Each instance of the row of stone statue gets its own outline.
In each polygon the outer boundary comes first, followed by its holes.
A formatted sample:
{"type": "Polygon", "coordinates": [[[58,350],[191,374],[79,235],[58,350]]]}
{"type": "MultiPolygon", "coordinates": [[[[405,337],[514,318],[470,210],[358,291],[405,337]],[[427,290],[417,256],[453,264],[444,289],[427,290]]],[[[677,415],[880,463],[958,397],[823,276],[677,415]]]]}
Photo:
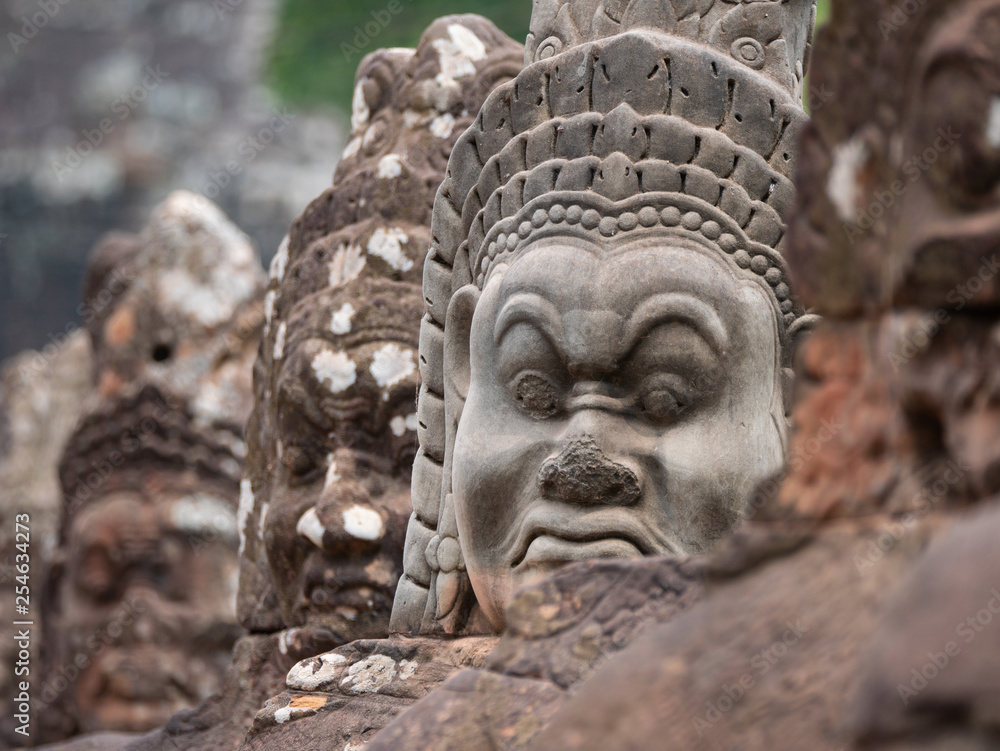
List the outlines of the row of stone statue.
{"type": "Polygon", "coordinates": [[[1000,743],[995,703],[1000,641],[996,509],[956,522],[958,510],[1000,492],[1000,331],[994,250],[1000,237],[1000,1],[924,2],[900,19],[889,2],[842,2],[817,51],[813,90],[827,92],[810,126],[800,104],[816,14],[813,0],[536,0],[525,48],[476,15],[437,20],[414,49],[369,54],[357,72],[351,135],[332,184],[293,225],[265,276],[245,238],[203,197],[171,195],[139,236],[114,235],[95,249],[86,289],[97,386],[61,460],[65,510],[47,595],[43,711],[50,740],[96,731],[66,748],[295,749],[989,749],[1000,743]]]}

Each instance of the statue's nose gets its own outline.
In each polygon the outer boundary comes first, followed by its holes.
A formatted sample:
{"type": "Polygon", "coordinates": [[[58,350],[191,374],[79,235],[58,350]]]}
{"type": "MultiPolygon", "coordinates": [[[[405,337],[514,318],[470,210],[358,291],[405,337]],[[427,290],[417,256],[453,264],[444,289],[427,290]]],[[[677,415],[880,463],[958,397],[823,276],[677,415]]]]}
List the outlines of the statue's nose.
{"type": "Polygon", "coordinates": [[[575,504],[626,506],[634,503],[639,499],[641,492],[640,483],[636,473],[627,467],[608,458],[591,437],[585,436],[569,440],[558,455],[547,460],[539,471],[539,482],[542,498],[575,504]]]}
{"type": "Polygon", "coordinates": [[[355,483],[348,482],[325,491],[316,505],[310,508],[300,517],[297,527],[298,533],[329,554],[340,555],[363,554],[377,550],[386,534],[386,524],[382,514],[369,504],[370,497],[355,483]]]}

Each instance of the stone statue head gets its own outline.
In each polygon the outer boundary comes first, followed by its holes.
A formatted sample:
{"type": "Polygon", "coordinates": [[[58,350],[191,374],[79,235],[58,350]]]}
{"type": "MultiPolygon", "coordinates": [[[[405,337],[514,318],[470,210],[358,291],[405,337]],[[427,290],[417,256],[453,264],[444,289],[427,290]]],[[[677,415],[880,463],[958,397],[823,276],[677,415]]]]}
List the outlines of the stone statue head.
{"type": "Polygon", "coordinates": [[[414,517],[408,533],[407,568],[394,605],[394,629],[424,632],[503,627],[503,607],[516,589],[564,563],[592,558],[695,553],[706,549],[738,523],[756,485],[783,468],[787,367],[794,338],[803,326],[779,249],[794,194],[791,181],[796,139],[805,118],[799,99],[815,9],[813,1],[771,2],[541,0],[535,3],[524,71],[488,99],[475,123],[457,143],[435,205],[432,247],[423,271],[427,314],[421,328],[421,388],[417,419],[420,447],[414,467],[414,517]]]}
{"type": "Polygon", "coordinates": [[[44,723],[51,738],[99,730],[146,731],[163,723],[176,711],[194,705],[220,688],[233,644],[241,631],[236,620],[237,549],[236,515],[243,450],[241,426],[229,425],[206,426],[198,421],[184,403],[153,384],[131,386],[86,414],[69,440],[60,469],[66,501],[58,551],[49,584],[42,658],[45,682],[40,686],[44,723]]]}
{"type": "Polygon", "coordinates": [[[250,375],[244,361],[256,350],[263,322],[260,308],[266,277],[257,252],[249,239],[207,197],[178,190],[157,206],[140,234],[111,233],[98,244],[89,260],[85,283],[85,299],[79,310],[93,340],[97,388],[103,396],[112,396],[132,382],[146,380],[169,381],[169,389],[179,399],[190,402],[204,421],[245,419],[250,410],[250,375]]]}
{"type": "Polygon", "coordinates": [[[433,198],[442,180],[452,146],[494,86],[517,74],[524,48],[502,34],[491,22],[476,16],[455,16],[437,20],[423,35],[417,49],[380,50],[366,57],[357,70],[351,136],[330,188],[314,201],[295,223],[272,264],[270,288],[266,298],[267,333],[255,373],[256,404],[249,426],[248,477],[244,480],[240,522],[243,545],[240,604],[241,621],[256,632],[296,628],[294,642],[321,651],[354,639],[385,636],[402,560],[407,521],[411,513],[411,470],[416,450],[419,324],[424,308],[420,282],[428,249],[433,198]]]}
{"type": "Polygon", "coordinates": [[[147,225],[138,235],[112,234],[98,243],[88,266],[81,314],[92,337],[96,388],[83,406],[83,417],[68,440],[59,469],[64,501],[58,553],[48,582],[41,694],[46,741],[95,730],[145,731],[159,725],[177,711],[196,704],[220,688],[239,629],[235,610],[238,575],[236,511],[246,447],[242,432],[252,403],[251,370],[264,322],[262,303],[265,274],[251,242],[206,198],[178,191],[155,208],[147,225]]]}

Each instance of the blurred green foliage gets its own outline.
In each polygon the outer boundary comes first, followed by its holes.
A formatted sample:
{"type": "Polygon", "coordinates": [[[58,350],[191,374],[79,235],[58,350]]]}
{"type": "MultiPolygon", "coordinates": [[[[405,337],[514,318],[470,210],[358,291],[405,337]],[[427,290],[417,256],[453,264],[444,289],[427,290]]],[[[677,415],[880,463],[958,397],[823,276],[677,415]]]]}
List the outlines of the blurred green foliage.
{"type": "MultiPolygon", "coordinates": [[[[267,74],[268,84],[285,102],[298,107],[331,105],[349,110],[355,71],[362,56],[380,47],[415,47],[423,30],[437,17],[457,13],[476,13],[488,17],[510,36],[520,41],[526,37],[531,8],[531,0],[340,0],[282,0],[278,30],[272,47],[267,74]]],[[[828,18],[832,0],[820,0],[819,17],[821,22],[828,18]]]]}
{"type": "Polygon", "coordinates": [[[283,0],[279,18],[279,27],[272,49],[267,81],[274,91],[288,103],[298,106],[320,105],[330,103],[346,110],[350,106],[355,70],[364,55],[381,47],[414,47],[424,29],[437,17],[459,13],[476,13],[488,17],[511,37],[523,41],[527,34],[531,0],[349,0],[283,0]],[[370,30],[379,29],[378,34],[368,35],[366,25],[370,30]],[[392,14],[389,8],[398,9],[398,13],[392,14]]]}

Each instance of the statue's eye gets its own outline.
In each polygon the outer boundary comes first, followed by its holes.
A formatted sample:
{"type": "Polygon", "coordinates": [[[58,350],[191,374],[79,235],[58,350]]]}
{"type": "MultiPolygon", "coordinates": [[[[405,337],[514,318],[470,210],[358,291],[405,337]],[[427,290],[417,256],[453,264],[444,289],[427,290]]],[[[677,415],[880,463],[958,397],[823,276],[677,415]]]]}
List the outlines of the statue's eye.
{"type": "Polygon", "coordinates": [[[640,403],[645,416],[652,421],[658,423],[668,423],[675,420],[690,407],[693,400],[691,395],[678,378],[670,376],[660,376],[653,379],[641,393],[640,403]]]}
{"type": "Polygon", "coordinates": [[[291,474],[297,479],[303,481],[308,481],[313,475],[319,471],[319,466],[317,461],[307,449],[297,446],[286,446],[284,451],[283,462],[291,474]]]}
{"type": "Polygon", "coordinates": [[[514,384],[514,397],[520,409],[527,414],[537,419],[545,419],[553,416],[560,411],[560,401],[559,390],[550,380],[539,374],[529,372],[519,377],[514,384]]]}

